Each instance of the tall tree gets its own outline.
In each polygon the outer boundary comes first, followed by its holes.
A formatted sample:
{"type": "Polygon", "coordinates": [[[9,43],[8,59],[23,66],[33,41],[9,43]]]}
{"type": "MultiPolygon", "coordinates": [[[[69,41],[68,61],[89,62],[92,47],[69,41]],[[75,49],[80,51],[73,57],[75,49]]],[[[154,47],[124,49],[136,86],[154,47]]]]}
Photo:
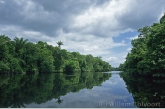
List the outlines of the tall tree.
{"type": "Polygon", "coordinates": [[[24,41],[24,38],[20,38],[20,39],[16,37],[14,38],[15,46],[15,51],[17,52],[22,48],[23,48],[26,43],[28,40],[26,38],[24,41]]]}
{"type": "Polygon", "coordinates": [[[63,42],[59,41],[57,43],[59,48],[61,48],[61,45],[64,45],[63,42]]]}

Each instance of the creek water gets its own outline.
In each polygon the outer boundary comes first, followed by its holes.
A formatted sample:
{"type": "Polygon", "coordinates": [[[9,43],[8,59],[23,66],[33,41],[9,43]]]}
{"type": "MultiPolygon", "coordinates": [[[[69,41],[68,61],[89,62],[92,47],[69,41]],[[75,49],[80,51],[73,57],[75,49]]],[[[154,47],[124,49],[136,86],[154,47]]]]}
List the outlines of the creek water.
{"type": "Polygon", "coordinates": [[[136,106],[134,106],[134,100],[132,96],[128,91],[126,87],[125,83],[119,74],[122,72],[118,71],[112,71],[110,72],[88,73],[76,73],[67,75],[65,74],[52,74],[30,75],[23,75],[11,77],[7,76],[1,77],[1,83],[0,87],[1,91],[0,97],[1,95],[2,102],[0,103],[0,107],[16,107],[37,108],[94,108],[105,107],[109,108],[113,107],[128,108],[128,107],[132,108],[136,108],[136,106]]]}

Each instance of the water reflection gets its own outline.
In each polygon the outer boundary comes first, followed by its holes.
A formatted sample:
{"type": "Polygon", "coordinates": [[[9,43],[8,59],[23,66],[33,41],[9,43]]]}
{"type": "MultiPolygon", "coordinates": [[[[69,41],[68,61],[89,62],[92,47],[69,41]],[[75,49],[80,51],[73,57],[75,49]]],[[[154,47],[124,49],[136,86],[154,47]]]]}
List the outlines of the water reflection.
{"type": "Polygon", "coordinates": [[[78,92],[70,92],[65,95],[61,96],[60,95],[60,100],[64,100],[59,104],[57,103],[58,99],[56,98],[41,104],[36,104],[32,103],[26,106],[27,107],[31,108],[32,107],[40,108],[41,107],[51,108],[55,107],[60,108],[67,108],[65,107],[72,108],[91,108],[108,107],[106,108],[115,107],[135,107],[133,104],[134,101],[131,94],[127,91],[124,81],[120,78],[119,74],[113,74],[118,72],[108,72],[106,74],[105,72],[105,78],[107,74],[108,73],[113,76],[103,82],[104,83],[99,84],[98,80],[102,80],[102,78],[103,76],[99,76],[97,73],[96,75],[85,73],[87,74],[82,74],[80,79],[81,83],[81,84],[78,85],[86,85],[88,85],[83,89],[82,87],[78,92]],[[89,79],[96,78],[97,78],[99,79],[95,79],[96,82],[98,82],[98,84],[94,86],[94,84],[92,88],[89,83],[89,85],[88,86],[89,81],[94,81],[89,79]],[[84,80],[86,84],[83,84],[84,80]],[[124,104],[126,105],[121,105],[124,104]],[[100,78],[98,77],[102,77],[100,78]]]}
{"type": "Polygon", "coordinates": [[[138,107],[165,107],[165,102],[164,104],[165,98],[165,88],[164,86],[165,82],[164,77],[147,77],[138,75],[134,76],[135,75],[129,75],[125,72],[124,72],[119,75],[123,78],[127,86],[127,88],[130,93],[132,93],[134,100],[134,105],[136,105],[138,107]]]}
{"type": "MultiPolygon", "coordinates": [[[[17,75],[13,76],[1,75],[0,78],[0,99],[1,97],[0,107],[15,107],[13,108],[20,107],[35,107],[36,103],[39,107],[51,107],[51,105],[48,105],[49,100],[50,101],[54,104],[60,105],[65,103],[69,101],[69,99],[73,101],[73,97],[68,99],[62,99],[65,95],[73,93],[78,92],[83,89],[86,90],[93,89],[95,85],[96,86],[101,86],[102,83],[111,77],[111,73],[95,73],[90,72],[86,73],[76,73],[69,75],[68,75],[61,73],[56,74],[54,73],[50,74],[28,75],[17,75]],[[46,105],[42,106],[45,102],[47,104],[46,105]]],[[[54,107],[56,107],[57,106],[52,106],[54,107]]],[[[81,107],[80,104],[79,107],[81,107]]]]}

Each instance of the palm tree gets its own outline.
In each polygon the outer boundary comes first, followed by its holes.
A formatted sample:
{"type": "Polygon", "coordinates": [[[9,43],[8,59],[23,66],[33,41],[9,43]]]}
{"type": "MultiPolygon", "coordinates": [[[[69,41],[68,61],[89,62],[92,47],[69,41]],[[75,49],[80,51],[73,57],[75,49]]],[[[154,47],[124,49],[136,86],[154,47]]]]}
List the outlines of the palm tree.
{"type": "Polygon", "coordinates": [[[6,36],[4,35],[0,35],[0,46],[1,46],[9,42],[10,42],[10,39],[6,36]]]}
{"type": "Polygon", "coordinates": [[[61,48],[61,45],[64,45],[63,42],[59,41],[57,42],[55,43],[57,43],[59,48],[61,48]]]}
{"type": "Polygon", "coordinates": [[[2,43],[0,45],[1,46],[7,43],[8,42],[10,41],[2,41],[2,43]]]}
{"type": "Polygon", "coordinates": [[[20,39],[16,37],[14,39],[15,49],[16,53],[17,52],[22,48],[24,47],[24,46],[28,40],[26,39],[25,41],[24,38],[20,38],[20,39]]]}
{"type": "Polygon", "coordinates": [[[60,98],[59,96],[56,102],[56,103],[60,104],[64,101],[60,99],[60,98]]]}

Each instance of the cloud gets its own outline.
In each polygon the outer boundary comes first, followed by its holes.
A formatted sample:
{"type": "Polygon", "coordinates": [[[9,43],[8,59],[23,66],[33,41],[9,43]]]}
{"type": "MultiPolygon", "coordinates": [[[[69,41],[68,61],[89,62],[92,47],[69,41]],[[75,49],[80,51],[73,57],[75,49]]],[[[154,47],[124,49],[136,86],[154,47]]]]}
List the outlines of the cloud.
{"type": "Polygon", "coordinates": [[[117,18],[121,25],[125,26],[125,28],[131,27],[132,29],[136,29],[136,30],[146,25],[150,25],[154,22],[157,22],[159,20],[158,17],[158,15],[159,17],[161,13],[162,14],[165,9],[164,5],[165,1],[161,0],[160,1],[150,0],[142,1],[144,0],[129,0],[130,3],[129,4],[128,8],[125,9],[122,14],[117,17],[117,18]]]}
{"type": "Polygon", "coordinates": [[[6,1],[4,0],[0,0],[0,23],[1,27],[0,30],[0,34],[7,34],[10,38],[19,37],[23,37],[31,41],[35,42],[41,40],[56,46],[56,42],[60,40],[65,44],[61,47],[70,51],[77,51],[83,54],[91,54],[95,56],[101,56],[107,61],[116,66],[122,61],[123,63],[125,57],[128,52],[127,48],[131,47],[125,43],[125,39],[131,39],[135,37],[126,37],[123,41],[119,41],[115,42],[112,38],[120,36],[124,33],[128,32],[135,31],[143,26],[150,25],[154,22],[158,21],[165,9],[165,1],[161,0],[157,1],[153,0],[99,0],[69,0],[65,1],[59,0],[49,0],[49,2],[45,0],[34,0],[36,1],[28,0],[25,1],[21,0],[10,0],[6,1]],[[116,53],[114,48],[122,47],[127,46],[125,49],[121,50],[120,54],[116,53]],[[116,57],[116,60],[109,60],[108,61],[109,57],[116,57]]]}
{"type": "Polygon", "coordinates": [[[133,48],[128,47],[130,48],[127,48],[127,51],[129,51],[133,48]]]}
{"type": "Polygon", "coordinates": [[[138,35],[131,37],[127,38],[127,39],[131,40],[139,38],[138,37],[138,35]]]}
{"type": "MultiPolygon", "coordinates": [[[[60,33],[62,34],[55,39],[58,40],[62,40],[64,44],[62,47],[64,49],[66,49],[70,51],[78,51],[83,54],[91,54],[95,56],[97,56],[108,55],[110,51],[110,49],[116,47],[125,46],[125,42],[123,41],[119,43],[115,43],[112,39],[113,38],[106,38],[106,39],[101,37],[97,37],[92,35],[86,35],[86,37],[82,36],[84,35],[79,34],[69,33],[70,34],[64,33],[60,33]]],[[[53,39],[52,42],[49,42],[50,44],[55,45],[55,41],[53,39]]]]}
{"type": "Polygon", "coordinates": [[[105,60],[112,61],[116,61],[117,59],[117,57],[109,57],[105,60]]]}
{"type": "Polygon", "coordinates": [[[106,4],[101,7],[91,7],[88,9],[83,13],[77,16],[74,20],[74,22],[72,28],[77,31],[77,30],[81,30],[82,33],[87,34],[92,34],[96,36],[103,37],[113,37],[119,35],[119,34],[129,28],[122,28],[122,27],[116,19],[116,14],[121,11],[125,8],[126,8],[126,5],[123,5],[119,6],[120,4],[124,4],[128,2],[118,1],[120,2],[113,0],[112,1],[106,4]]]}

